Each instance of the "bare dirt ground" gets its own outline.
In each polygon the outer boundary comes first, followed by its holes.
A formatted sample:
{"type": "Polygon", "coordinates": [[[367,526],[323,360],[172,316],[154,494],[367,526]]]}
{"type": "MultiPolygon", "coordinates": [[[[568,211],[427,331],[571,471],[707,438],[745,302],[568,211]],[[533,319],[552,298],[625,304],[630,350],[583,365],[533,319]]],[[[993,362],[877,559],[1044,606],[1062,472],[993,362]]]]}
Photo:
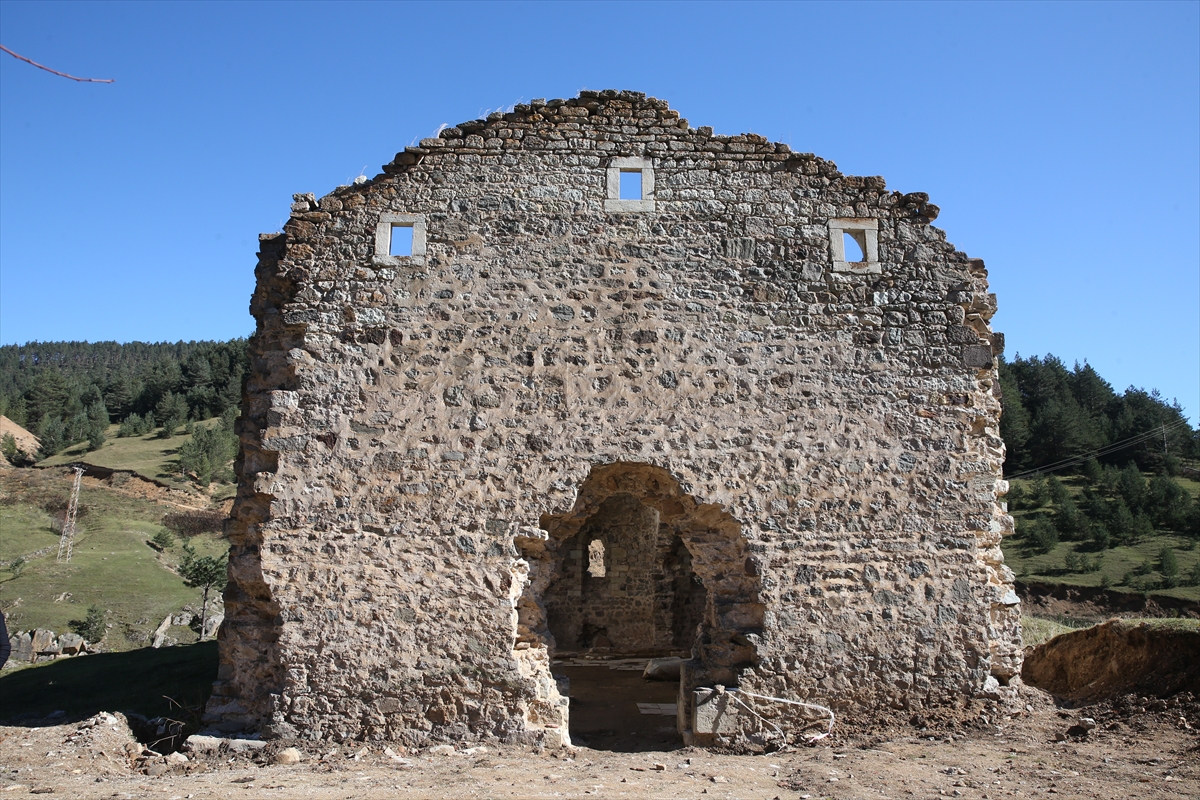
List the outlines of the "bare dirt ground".
{"type": "Polygon", "coordinates": [[[551,798],[562,797],[831,799],[871,798],[1104,798],[1200,798],[1200,704],[1187,694],[1164,701],[1129,697],[1079,710],[1059,709],[1042,691],[1025,689],[1026,710],[1000,720],[979,720],[934,732],[905,725],[876,736],[833,736],[813,746],[754,756],[721,754],[693,748],[622,753],[581,747],[553,750],[503,745],[448,752],[449,746],[416,753],[360,745],[312,747],[296,765],[275,764],[281,744],[253,752],[164,757],[144,754],[121,717],[102,714],[82,722],[55,725],[49,720],[32,727],[0,727],[0,798],[39,794],[80,798],[349,798],[551,798]],[[1083,715],[1094,717],[1097,727],[1085,736],[1066,735],[1069,728],[1083,715]]]}
{"type": "MultiPolygon", "coordinates": [[[[40,446],[40,440],[30,432],[5,416],[0,415],[0,437],[7,435],[12,435],[19,450],[30,456],[36,454],[40,446]]],[[[7,467],[7,461],[0,459],[0,464],[7,467]]]]}

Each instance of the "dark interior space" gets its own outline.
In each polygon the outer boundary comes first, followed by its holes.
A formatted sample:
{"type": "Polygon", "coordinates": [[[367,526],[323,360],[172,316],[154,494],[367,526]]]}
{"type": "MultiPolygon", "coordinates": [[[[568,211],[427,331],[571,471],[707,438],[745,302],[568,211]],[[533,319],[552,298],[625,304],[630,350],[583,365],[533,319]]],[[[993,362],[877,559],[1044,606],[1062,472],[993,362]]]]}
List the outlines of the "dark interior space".
{"type": "MultiPolygon", "coordinates": [[[[596,661],[594,666],[576,666],[578,659],[567,659],[568,664],[557,664],[552,668],[555,675],[565,675],[570,681],[570,736],[573,744],[603,750],[618,752],[660,751],[679,748],[683,745],[677,729],[675,710],[679,688],[678,681],[654,681],[642,677],[642,668],[633,664],[633,660],[596,661]],[[631,668],[612,668],[614,664],[629,664],[631,668]]],[[[644,667],[646,659],[640,659],[635,661],[644,667]]]]}

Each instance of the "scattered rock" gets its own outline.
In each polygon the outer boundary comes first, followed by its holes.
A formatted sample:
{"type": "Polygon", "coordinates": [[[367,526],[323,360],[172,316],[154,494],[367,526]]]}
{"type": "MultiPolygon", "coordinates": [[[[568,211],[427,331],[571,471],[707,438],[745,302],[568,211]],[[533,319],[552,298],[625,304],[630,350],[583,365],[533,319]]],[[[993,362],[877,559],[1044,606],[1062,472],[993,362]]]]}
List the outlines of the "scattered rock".
{"type": "Polygon", "coordinates": [[[220,737],[196,734],[188,737],[183,748],[196,753],[210,753],[218,751],[225,740],[220,737]]]}
{"type": "Polygon", "coordinates": [[[74,655],[82,652],[86,650],[86,641],[80,636],[76,634],[70,633],[59,636],[59,645],[61,653],[70,655],[74,655]]]}
{"type": "Polygon", "coordinates": [[[264,749],[267,745],[266,741],[254,739],[239,739],[228,739],[224,740],[229,751],[235,753],[256,751],[264,749]]]}
{"type": "Polygon", "coordinates": [[[651,680],[678,681],[680,677],[682,659],[677,657],[650,658],[643,672],[643,678],[651,680]]]}
{"type": "Polygon", "coordinates": [[[1078,722],[1067,729],[1066,736],[1073,737],[1083,737],[1096,727],[1096,723],[1094,719],[1085,717],[1080,718],[1078,722]]]}
{"type": "Polygon", "coordinates": [[[169,614],[156,629],[153,634],[153,638],[152,647],[157,649],[165,645],[169,647],[167,632],[171,626],[172,618],[169,614]]]}
{"type": "Polygon", "coordinates": [[[213,638],[217,632],[224,619],[224,613],[215,613],[206,618],[202,634],[202,638],[207,639],[213,638]]]}
{"type": "Polygon", "coordinates": [[[274,760],[276,764],[283,765],[290,765],[298,763],[303,759],[301,751],[293,747],[289,747],[280,751],[276,755],[274,760]]]}

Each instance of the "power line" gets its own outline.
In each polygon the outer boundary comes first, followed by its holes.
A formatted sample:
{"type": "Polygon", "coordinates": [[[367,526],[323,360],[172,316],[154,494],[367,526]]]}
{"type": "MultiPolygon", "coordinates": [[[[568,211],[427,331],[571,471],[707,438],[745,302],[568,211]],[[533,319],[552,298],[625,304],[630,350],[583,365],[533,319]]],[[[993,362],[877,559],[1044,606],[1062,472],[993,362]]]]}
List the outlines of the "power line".
{"type": "MultiPolygon", "coordinates": [[[[1146,433],[1110,444],[1096,450],[1009,476],[1011,478],[1023,477],[1028,475],[1052,472],[1080,464],[1091,458],[1104,456],[1144,442],[1156,437],[1159,432],[1151,431],[1146,433]]],[[[1178,426],[1172,424],[1172,428],[1178,426]]]]}
{"type": "Polygon", "coordinates": [[[1075,456],[1040,467],[1028,470],[1008,476],[1008,479],[1022,478],[1031,475],[1053,472],[1083,463],[1091,458],[1096,458],[1116,452],[1156,437],[1162,432],[1165,441],[1166,432],[1187,424],[1187,420],[1177,420],[1169,424],[1163,424],[1159,430],[1151,430],[1104,446],[1093,451],[1075,456]]]}

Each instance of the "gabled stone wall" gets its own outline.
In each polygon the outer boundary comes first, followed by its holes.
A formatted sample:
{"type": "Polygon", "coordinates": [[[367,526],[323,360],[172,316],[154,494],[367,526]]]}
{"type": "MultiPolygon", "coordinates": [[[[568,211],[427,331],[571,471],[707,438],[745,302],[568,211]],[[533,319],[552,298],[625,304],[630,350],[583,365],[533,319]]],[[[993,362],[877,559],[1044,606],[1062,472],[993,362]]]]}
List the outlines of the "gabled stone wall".
{"type": "Polygon", "coordinates": [[[261,236],[249,380],[240,427],[239,493],[228,532],[233,543],[218,683],[209,708],[210,721],[281,736],[382,739],[560,739],[570,720],[548,667],[555,637],[545,609],[589,518],[612,496],[632,496],[685,544],[705,605],[683,680],[684,690],[716,683],[834,706],[849,723],[990,694],[1020,671],[1019,607],[998,544],[1012,522],[1000,506],[1002,450],[986,271],[929,224],[938,212],[925,195],[888,192],[882,179],[843,176],[832,163],[755,135],[725,136],[691,126],[664,102],[632,92],[584,92],[577,99],[536,102],[449,129],[401,153],[377,178],[317,198],[297,194],[284,233],[261,236]],[[642,171],[642,199],[614,198],[621,171],[642,171]],[[387,251],[392,225],[412,227],[411,256],[387,251]],[[867,260],[847,260],[843,235],[859,241],[867,260]]]}

